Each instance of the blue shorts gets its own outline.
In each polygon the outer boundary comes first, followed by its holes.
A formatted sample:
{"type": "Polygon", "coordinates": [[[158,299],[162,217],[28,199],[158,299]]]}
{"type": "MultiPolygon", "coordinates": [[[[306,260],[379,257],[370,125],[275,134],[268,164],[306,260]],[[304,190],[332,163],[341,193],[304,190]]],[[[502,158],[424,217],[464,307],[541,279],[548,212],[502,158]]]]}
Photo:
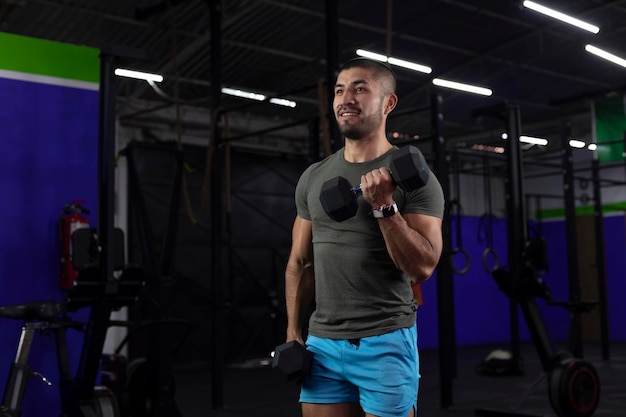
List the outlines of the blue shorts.
{"type": "Polygon", "coordinates": [[[406,417],[413,406],[417,411],[417,400],[419,381],[419,366],[416,325],[378,336],[368,337],[350,341],[321,338],[309,335],[306,343],[307,349],[313,353],[313,364],[310,376],[304,379],[301,390],[300,402],[309,403],[359,403],[364,412],[382,417],[406,417]]]}

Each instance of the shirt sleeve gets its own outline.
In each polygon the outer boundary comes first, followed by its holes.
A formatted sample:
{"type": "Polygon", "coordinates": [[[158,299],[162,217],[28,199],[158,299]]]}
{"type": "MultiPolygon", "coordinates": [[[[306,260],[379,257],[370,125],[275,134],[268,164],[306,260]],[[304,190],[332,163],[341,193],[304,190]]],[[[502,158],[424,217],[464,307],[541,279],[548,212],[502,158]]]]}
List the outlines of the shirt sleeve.
{"type": "Polygon", "coordinates": [[[297,213],[298,216],[306,220],[311,220],[311,217],[309,209],[307,196],[308,194],[308,186],[311,167],[308,167],[300,177],[296,186],[295,195],[295,201],[297,213]]]}
{"type": "Polygon", "coordinates": [[[414,214],[424,214],[440,218],[444,217],[445,200],[442,188],[438,180],[431,170],[428,181],[424,186],[405,194],[406,203],[402,211],[405,214],[409,213],[414,214]]]}

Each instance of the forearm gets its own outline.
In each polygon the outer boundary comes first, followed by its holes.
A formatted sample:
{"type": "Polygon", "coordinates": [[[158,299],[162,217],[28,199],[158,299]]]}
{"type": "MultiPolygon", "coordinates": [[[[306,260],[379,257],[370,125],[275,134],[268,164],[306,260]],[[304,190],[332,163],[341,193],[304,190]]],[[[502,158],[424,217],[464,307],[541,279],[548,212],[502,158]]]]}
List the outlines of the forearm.
{"type": "Polygon", "coordinates": [[[288,318],[286,341],[295,340],[302,342],[302,327],[306,314],[311,306],[314,296],[314,276],[312,264],[303,264],[296,262],[290,262],[287,267],[285,275],[285,287],[287,320],[288,318]]]}
{"type": "Polygon", "coordinates": [[[411,226],[403,215],[397,214],[390,217],[378,220],[379,226],[385,240],[387,251],[397,267],[411,277],[414,282],[419,283],[424,281],[431,276],[439,261],[441,255],[442,247],[440,240],[440,233],[437,228],[439,222],[434,219],[428,233],[422,234],[419,230],[424,230],[423,227],[417,229],[411,226]]]}

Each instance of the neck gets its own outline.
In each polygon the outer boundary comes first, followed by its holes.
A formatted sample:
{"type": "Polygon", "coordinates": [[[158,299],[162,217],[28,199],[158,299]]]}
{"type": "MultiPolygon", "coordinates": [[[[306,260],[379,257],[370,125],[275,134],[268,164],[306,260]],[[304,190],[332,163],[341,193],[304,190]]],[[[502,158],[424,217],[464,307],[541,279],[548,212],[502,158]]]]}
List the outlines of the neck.
{"type": "Polygon", "coordinates": [[[384,154],[390,150],[392,146],[384,136],[378,136],[374,138],[365,138],[358,140],[354,140],[347,138],[345,140],[344,157],[348,162],[357,163],[366,162],[374,159],[384,154]]]}

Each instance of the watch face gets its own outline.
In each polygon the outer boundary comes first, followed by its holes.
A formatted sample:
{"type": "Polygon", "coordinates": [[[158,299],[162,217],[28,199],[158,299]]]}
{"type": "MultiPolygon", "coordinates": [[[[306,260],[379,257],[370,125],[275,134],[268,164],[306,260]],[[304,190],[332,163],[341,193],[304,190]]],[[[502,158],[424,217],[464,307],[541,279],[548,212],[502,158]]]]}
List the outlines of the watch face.
{"type": "Polygon", "coordinates": [[[396,205],[394,204],[395,205],[384,207],[382,210],[384,218],[385,217],[389,217],[395,214],[396,212],[396,205]]]}

